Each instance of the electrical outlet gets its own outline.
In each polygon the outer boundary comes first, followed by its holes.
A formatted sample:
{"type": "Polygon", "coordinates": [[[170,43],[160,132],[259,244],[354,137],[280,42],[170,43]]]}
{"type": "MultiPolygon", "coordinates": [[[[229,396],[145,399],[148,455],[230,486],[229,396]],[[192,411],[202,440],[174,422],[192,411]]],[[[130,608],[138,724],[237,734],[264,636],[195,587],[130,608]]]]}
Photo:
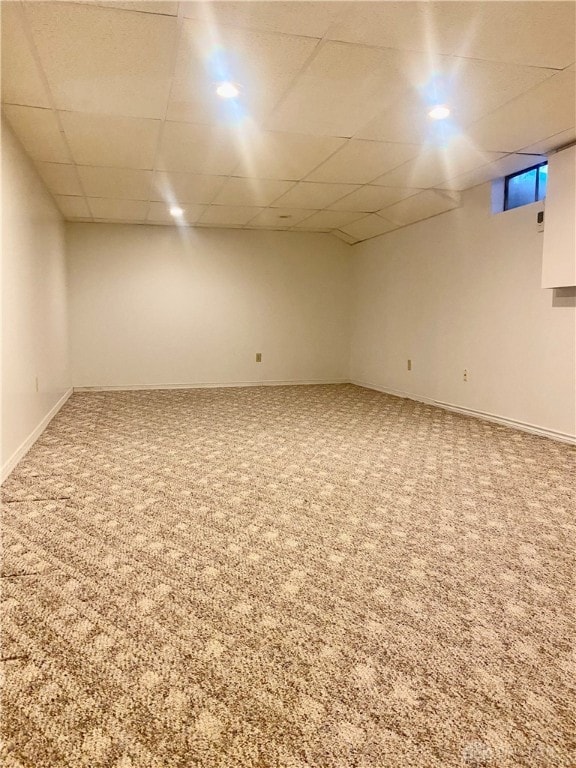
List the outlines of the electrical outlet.
{"type": "Polygon", "coordinates": [[[463,381],[466,382],[468,381],[469,374],[467,369],[464,369],[463,374],[463,381]]]}
{"type": "Polygon", "coordinates": [[[407,361],[407,370],[410,371],[412,370],[412,361],[413,360],[409,359],[407,361]]]}
{"type": "Polygon", "coordinates": [[[262,362],[262,353],[256,353],[256,362],[258,363],[262,362]]]}

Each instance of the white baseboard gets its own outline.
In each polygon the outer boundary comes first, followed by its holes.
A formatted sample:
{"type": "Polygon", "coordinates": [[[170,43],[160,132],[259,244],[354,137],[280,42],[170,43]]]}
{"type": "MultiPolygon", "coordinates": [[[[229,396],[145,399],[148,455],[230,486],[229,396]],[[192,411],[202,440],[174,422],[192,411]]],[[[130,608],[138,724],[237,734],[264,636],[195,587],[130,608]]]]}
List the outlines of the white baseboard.
{"type": "Polygon", "coordinates": [[[45,416],[39,424],[12,455],[2,466],[0,472],[0,483],[4,481],[33,445],[54,417],[74,392],[149,390],[174,389],[188,389],[240,387],[304,385],[337,384],[350,383],[361,387],[378,391],[398,397],[413,400],[467,416],[503,425],[512,428],[576,446],[576,436],[497,415],[431,399],[416,394],[384,387],[373,383],[346,379],[330,379],[328,380],[274,380],[254,382],[175,384],[165,384],[118,386],[73,387],[68,390],[45,416]]]}
{"type": "Polygon", "coordinates": [[[472,409],[428,398],[412,393],[387,388],[371,383],[353,380],[351,383],[361,387],[375,390],[398,397],[417,401],[463,415],[503,425],[515,429],[569,444],[576,445],[576,436],[523,422],[487,412],[472,409]]]}
{"type": "Polygon", "coordinates": [[[54,417],[73,393],[73,388],[69,388],[65,393],[52,408],[28,437],[23,442],[7,461],[2,466],[0,472],[0,483],[4,482],[18,463],[30,449],[54,417]]]}
{"type": "Polygon", "coordinates": [[[309,380],[277,380],[255,381],[233,382],[212,382],[190,383],[168,384],[149,384],[127,385],[112,386],[104,385],[74,387],[74,392],[120,391],[145,390],[201,389],[254,387],[261,386],[284,386],[307,385],[317,385],[340,384],[350,383],[348,379],[313,379],[309,380]]]}

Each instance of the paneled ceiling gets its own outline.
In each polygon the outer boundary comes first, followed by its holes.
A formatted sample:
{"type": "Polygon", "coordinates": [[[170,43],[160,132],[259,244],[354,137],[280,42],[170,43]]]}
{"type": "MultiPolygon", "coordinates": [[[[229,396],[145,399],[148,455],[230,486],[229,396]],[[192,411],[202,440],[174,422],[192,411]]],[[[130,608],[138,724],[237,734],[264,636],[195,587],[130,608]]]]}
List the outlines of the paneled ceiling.
{"type": "Polygon", "coordinates": [[[353,244],[458,206],[464,189],[538,162],[540,155],[575,139],[575,3],[569,2],[179,2],[2,2],[2,97],[4,113],[68,220],[331,232],[353,244]],[[237,99],[223,100],[215,92],[221,81],[232,81],[241,89],[237,99]],[[449,119],[435,122],[427,115],[433,105],[443,103],[452,110],[449,119]],[[169,212],[175,205],[183,210],[176,220],[169,212]]]}

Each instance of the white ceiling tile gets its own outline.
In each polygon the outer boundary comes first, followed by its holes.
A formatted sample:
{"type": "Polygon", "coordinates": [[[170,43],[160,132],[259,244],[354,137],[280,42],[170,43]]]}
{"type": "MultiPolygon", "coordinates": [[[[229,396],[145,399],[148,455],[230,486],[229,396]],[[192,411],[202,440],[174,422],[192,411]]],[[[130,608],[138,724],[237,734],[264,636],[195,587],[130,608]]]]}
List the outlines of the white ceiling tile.
{"type": "Polygon", "coordinates": [[[62,135],[54,112],[51,110],[32,107],[5,105],[4,112],[15,133],[29,155],[34,159],[62,163],[69,163],[70,157],[66,144],[62,135]]]}
{"type": "Polygon", "coordinates": [[[338,43],[326,43],[319,51],[293,85],[286,97],[266,122],[266,128],[326,136],[350,137],[388,105],[393,104],[410,85],[406,75],[406,56],[396,51],[372,49],[338,43]]]}
{"type": "Polygon", "coordinates": [[[368,214],[368,215],[350,224],[340,227],[340,230],[358,240],[362,240],[381,235],[398,228],[397,225],[375,214],[368,214]]]}
{"type": "Polygon", "coordinates": [[[33,55],[22,23],[23,17],[20,3],[2,3],[1,36],[2,102],[8,103],[41,107],[51,107],[50,102],[38,67],[33,55]]]}
{"type": "Polygon", "coordinates": [[[343,184],[328,184],[309,182],[300,182],[295,185],[284,195],[273,203],[271,207],[290,207],[316,210],[324,208],[348,193],[360,188],[359,185],[343,184]]]}
{"type": "Polygon", "coordinates": [[[193,125],[187,123],[165,122],[157,166],[161,170],[186,172],[210,175],[229,175],[241,158],[241,149],[238,136],[232,130],[201,125],[193,125]]]}
{"type": "Polygon", "coordinates": [[[400,226],[406,225],[459,207],[461,203],[459,192],[453,192],[434,190],[425,190],[413,196],[387,207],[379,213],[388,220],[400,226]]]}
{"type": "Polygon", "coordinates": [[[412,80],[413,88],[357,132],[356,137],[377,140],[410,143],[437,143],[458,133],[473,122],[555,74],[555,70],[507,64],[475,61],[451,57],[441,57],[430,60],[425,68],[412,80]],[[452,110],[448,120],[440,121],[431,119],[428,114],[431,107],[438,103],[446,104],[452,110]]]}
{"type": "Polygon", "coordinates": [[[467,132],[471,140],[484,149],[489,150],[512,152],[555,134],[573,128],[576,122],[576,73],[568,71],[559,73],[478,121],[468,128],[467,132]]]}
{"type": "Polygon", "coordinates": [[[242,148],[240,164],[234,170],[234,175],[258,178],[268,178],[297,181],[304,177],[345,143],[344,139],[310,136],[286,133],[262,132],[255,130],[242,133],[242,148]]]}
{"type": "Polygon", "coordinates": [[[342,211],[325,210],[314,213],[296,226],[297,229],[303,229],[315,231],[330,231],[337,228],[340,228],[362,217],[363,213],[348,211],[342,211]]]}
{"type": "Polygon", "coordinates": [[[66,219],[83,218],[90,218],[91,214],[88,208],[85,198],[78,196],[72,196],[56,195],[55,197],[59,210],[66,219]]]}
{"type": "Polygon", "coordinates": [[[377,211],[388,205],[415,194],[420,190],[416,189],[392,188],[378,186],[365,185],[330,206],[331,209],[336,210],[358,211],[367,213],[377,211]]]}
{"type": "Polygon", "coordinates": [[[473,61],[457,58],[446,61],[444,69],[447,83],[446,90],[456,125],[464,126],[508,102],[554,75],[556,70],[536,67],[480,61],[473,61]]]}
{"type": "Polygon", "coordinates": [[[316,40],[299,37],[281,36],[255,31],[216,27],[201,22],[188,20],[183,26],[167,116],[169,120],[202,123],[222,122],[226,124],[237,124],[249,119],[260,120],[268,115],[312,52],[316,44],[316,40]],[[240,84],[240,98],[232,100],[222,99],[215,93],[217,82],[227,80],[240,84]]]}
{"type": "Polygon", "coordinates": [[[143,169],[152,169],[161,125],[161,121],[127,117],[119,117],[71,112],[61,112],[60,117],[76,163],[86,165],[143,169]]]}
{"type": "Polygon", "coordinates": [[[375,184],[392,187],[419,188],[423,189],[436,186],[446,180],[483,166],[490,162],[500,159],[505,153],[484,152],[477,149],[465,136],[451,142],[445,147],[425,149],[415,158],[376,179],[375,184]]]}
{"type": "Polygon", "coordinates": [[[85,193],[87,197],[98,197],[116,199],[139,200],[148,200],[150,196],[152,177],[152,171],[101,167],[78,166],[78,171],[85,193]]]}
{"type": "Polygon", "coordinates": [[[187,223],[210,226],[338,231],[341,238],[355,242],[458,205],[450,194],[521,169],[550,151],[576,139],[574,3],[546,2],[304,2],[200,2],[181,5],[172,1],[3,3],[3,94],[6,116],[46,183],[70,218],[174,224],[169,205],[183,206],[187,223]],[[239,82],[241,95],[234,105],[215,96],[215,82],[225,77],[239,82]],[[29,42],[33,38],[60,112],[50,111],[44,82],[29,42]],[[441,100],[451,107],[450,120],[435,123],[427,116],[432,100],[441,100]],[[172,69],[177,63],[172,96],[168,103],[172,69]]]}
{"type": "Polygon", "coordinates": [[[124,221],[138,221],[142,222],[146,219],[148,203],[144,201],[123,200],[96,198],[89,198],[88,203],[92,214],[95,219],[100,219],[124,221]]]}
{"type": "Polygon", "coordinates": [[[572,142],[576,141],[576,128],[570,128],[566,130],[530,145],[521,149],[522,153],[528,153],[545,154],[562,147],[572,142]]]}
{"type": "Polygon", "coordinates": [[[152,200],[163,201],[169,204],[191,203],[198,204],[207,204],[212,202],[226,180],[226,176],[216,176],[185,173],[156,171],[154,175],[152,200]]]}
{"type": "Polygon", "coordinates": [[[414,145],[402,144],[391,144],[353,139],[349,141],[337,152],[307,177],[309,181],[364,183],[372,181],[375,177],[403,163],[418,154],[418,147],[414,145]]]}
{"type": "Polygon", "coordinates": [[[37,162],[36,167],[39,173],[49,190],[54,194],[68,196],[79,196],[83,195],[82,189],[79,182],[75,166],[71,164],[44,162],[37,162]]]}
{"type": "Polygon", "coordinates": [[[412,144],[419,144],[435,138],[438,133],[442,134],[446,129],[446,123],[431,120],[427,114],[430,109],[427,105],[425,98],[420,96],[415,90],[401,94],[396,103],[381,112],[364,126],[355,134],[355,138],[389,142],[406,142],[412,144]]]}
{"type": "Polygon", "coordinates": [[[139,117],[160,118],[165,115],[172,71],[173,54],[177,37],[176,18],[146,13],[133,13],[71,2],[63,3],[40,2],[24,4],[34,38],[56,105],[59,109],[139,117]]]}
{"type": "Polygon", "coordinates": [[[181,216],[175,217],[170,214],[170,205],[163,202],[150,202],[148,210],[147,221],[157,223],[161,223],[174,225],[183,224],[191,224],[196,223],[207,206],[190,204],[178,206],[181,207],[183,212],[181,216]]]}
{"type": "MultiPolygon", "coordinates": [[[[330,28],[326,36],[330,39],[388,48],[423,51],[430,53],[451,53],[461,40],[462,28],[466,20],[465,13],[457,15],[450,24],[440,16],[443,3],[433,2],[357,2],[348,2],[341,4],[344,11],[339,21],[330,28]]],[[[449,5],[464,5],[459,3],[449,5]]]]}
{"type": "Polygon", "coordinates": [[[292,227],[310,215],[310,211],[306,210],[289,208],[266,208],[259,213],[255,218],[249,221],[249,227],[266,227],[286,229],[292,227]]]}
{"type": "Polygon", "coordinates": [[[576,5],[572,2],[559,2],[549,0],[544,2],[486,2],[440,3],[441,12],[450,18],[457,15],[464,26],[460,40],[455,50],[458,54],[472,58],[525,64],[540,67],[563,68],[574,61],[574,31],[576,27],[576,5]]]}
{"type": "Polygon", "coordinates": [[[211,205],[203,214],[199,219],[199,223],[206,224],[228,226],[241,226],[246,224],[258,214],[262,209],[257,207],[239,206],[221,206],[211,205]]]}
{"type": "Polygon", "coordinates": [[[218,28],[228,26],[319,38],[323,36],[331,24],[339,17],[341,10],[339,3],[331,2],[302,2],[295,7],[294,2],[284,2],[280,0],[273,2],[228,2],[224,0],[210,3],[182,2],[184,17],[208,20],[218,28]]]}
{"type": "Polygon", "coordinates": [[[349,11],[327,34],[327,38],[378,46],[448,54],[453,53],[470,58],[518,63],[545,67],[562,68],[572,63],[574,56],[574,3],[563,2],[354,2],[349,4],[349,11]]]}
{"type": "Polygon", "coordinates": [[[231,177],[225,183],[213,202],[222,205],[240,206],[244,205],[251,206],[267,206],[290,188],[294,182],[265,179],[255,179],[231,177]]]}
{"type": "Polygon", "coordinates": [[[438,184],[438,188],[461,191],[504,176],[529,167],[545,160],[545,156],[538,154],[511,154],[497,161],[462,175],[457,176],[450,180],[438,184]]]}

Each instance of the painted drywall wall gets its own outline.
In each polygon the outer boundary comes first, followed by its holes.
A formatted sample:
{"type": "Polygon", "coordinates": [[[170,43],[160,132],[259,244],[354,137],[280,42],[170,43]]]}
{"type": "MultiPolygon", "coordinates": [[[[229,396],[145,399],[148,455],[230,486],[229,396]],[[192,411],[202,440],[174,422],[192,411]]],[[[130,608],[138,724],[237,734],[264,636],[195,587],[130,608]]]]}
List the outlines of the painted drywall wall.
{"type": "Polygon", "coordinates": [[[427,400],[438,401],[502,417],[568,435],[575,434],[575,300],[556,296],[554,291],[541,288],[543,235],[537,232],[536,215],[543,205],[539,203],[493,215],[490,211],[490,185],[486,184],[465,192],[463,207],[353,247],[353,297],[351,359],[351,376],[354,381],[427,400]],[[412,359],[412,371],[407,371],[407,360],[412,359]],[[468,370],[468,381],[464,382],[464,369],[468,370]]]}
{"type": "Polygon", "coordinates": [[[71,389],[71,380],[68,359],[67,302],[64,226],[63,221],[51,197],[10,129],[2,120],[2,280],[2,334],[1,400],[2,404],[1,461],[3,479],[29,447],[71,389]]]}
{"type": "Polygon", "coordinates": [[[348,378],[349,320],[349,247],[330,235],[301,233],[77,223],[66,225],[70,289],[70,321],[74,387],[178,386],[278,382],[338,381],[348,378]],[[262,353],[262,363],[254,361],[257,352],[262,353]]]}
{"type": "Polygon", "coordinates": [[[548,179],[543,254],[542,286],[550,288],[576,286],[576,146],[573,145],[552,155],[548,161],[548,179]]]}

